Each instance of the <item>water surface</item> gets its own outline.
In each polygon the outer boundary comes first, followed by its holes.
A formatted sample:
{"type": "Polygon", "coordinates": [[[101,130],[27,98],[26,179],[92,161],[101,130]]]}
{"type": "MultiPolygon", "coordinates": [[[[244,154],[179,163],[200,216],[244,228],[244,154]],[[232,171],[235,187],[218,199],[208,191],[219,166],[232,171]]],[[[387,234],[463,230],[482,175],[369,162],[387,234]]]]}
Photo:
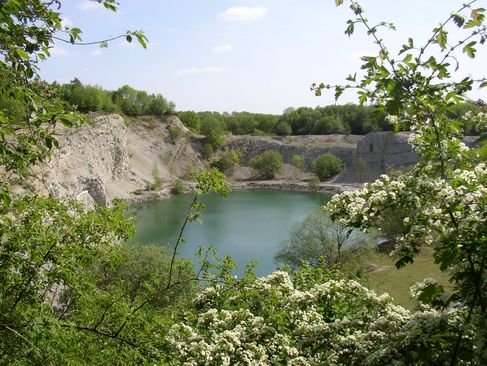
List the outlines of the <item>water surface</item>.
{"type": "MultiPolygon", "coordinates": [[[[200,198],[206,207],[202,212],[202,224],[195,222],[189,224],[184,233],[185,242],[179,249],[179,255],[197,260],[194,256],[199,246],[213,244],[218,250],[218,256],[223,257],[230,254],[239,267],[237,273],[241,273],[246,264],[253,259],[260,263],[255,272],[259,275],[266,275],[276,269],[273,257],[281,242],[288,239],[290,231],[294,224],[318,209],[329,200],[329,196],[313,193],[283,191],[255,190],[251,191],[237,191],[230,193],[226,199],[216,195],[207,195],[200,198]]],[[[136,205],[133,210],[136,220],[137,234],[129,243],[166,245],[173,248],[192,199],[192,195],[180,195],[161,201],[155,201],[136,205]]]]}

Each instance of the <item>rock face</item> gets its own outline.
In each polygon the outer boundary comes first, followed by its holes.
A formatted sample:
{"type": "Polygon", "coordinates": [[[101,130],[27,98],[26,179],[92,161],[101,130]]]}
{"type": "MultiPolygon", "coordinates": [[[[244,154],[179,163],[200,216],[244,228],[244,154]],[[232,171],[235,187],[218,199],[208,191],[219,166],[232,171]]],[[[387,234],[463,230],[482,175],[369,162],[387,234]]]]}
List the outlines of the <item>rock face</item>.
{"type": "Polygon", "coordinates": [[[109,115],[95,118],[91,125],[85,125],[77,129],[61,128],[57,131],[60,149],[55,152],[47,164],[35,172],[35,179],[31,183],[36,190],[47,195],[77,199],[91,207],[95,203],[106,205],[114,198],[132,198],[154,180],[154,173],[158,174],[164,185],[170,185],[178,176],[182,176],[190,166],[202,168],[197,149],[189,141],[186,129],[176,117],[161,119],[153,117],[134,121],[128,126],[120,115],[109,115]],[[182,135],[174,141],[170,141],[169,130],[172,126],[180,129],[182,135]]]}
{"type": "MultiPolygon", "coordinates": [[[[29,183],[32,189],[47,195],[76,199],[90,206],[97,204],[105,205],[115,198],[129,199],[133,201],[150,198],[160,198],[169,194],[171,183],[180,178],[185,179],[190,168],[201,169],[209,165],[200,159],[200,152],[202,148],[201,137],[192,136],[177,117],[158,118],[154,117],[141,117],[126,121],[120,116],[115,114],[95,118],[92,124],[76,129],[59,128],[57,133],[61,148],[55,151],[49,162],[35,171],[34,178],[29,183]],[[146,188],[155,181],[156,175],[163,184],[154,192],[147,192],[146,188]],[[172,141],[169,131],[172,127],[180,130],[179,137],[172,141]]],[[[410,133],[379,132],[362,136],[346,135],[270,137],[236,136],[227,138],[228,147],[242,152],[244,156],[243,165],[233,177],[236,186],[249,184],[241,182],[253,178],[253,170],[245,166],[250,159],[266,150],[273,149],[281,153],[286,164],[283,175],[269,186],[292,187],[296,189],[307,189],[299,186],[300,182],[305,185],[310,176],[289,165],[293,155],[302,155],[308,167],[316,157],[326,152],[330,152],[338,156],[345,162],[346,171],[328,183],[333,189],[376,179],[381,174],[386,173],[391,169],[408,167],[416,163],[418,158],[407,142],[410,133]]],[[[476,138],[468,138],[464,141],[470,146],[476,138]]]]}
{"type": "Polygon", "coordinates": [[[354,160],[347,167],[346,173],[337,180],[345,182],[360,181],[372,181],[378,178],[382,174],[388,173],[391,169],[402,169],[407,168],[415,164],[418,160],[417,154],[411,150],[411,146],[408,144],[409,132],[402,132],[395,134],[391,132],[379,132],[375,133],[370,133],[364,136],[357,144],[354,160]]]}
{"type": "Polygon", "coordinates": [[[407,167],[417,162],[417,155],[411,149],[407,141],[409,133],[378,132],[380,133],[370,133],[364,136],[352,135],[300,136],[280,137],[257,137],[241,136],[233,137],[229,142],[229,147],[243,152],[246,161],[268,149],[278,150],[283,156],[284,163],[289,163],[293,155],[302,155],[308,167],[316,157],[326,152],[330,152],[338,156],[344,161],[346,168],[345,172],[335,179],[335,183],[351,183],[372,181],[392,168],[402,168],[407,167]]]}

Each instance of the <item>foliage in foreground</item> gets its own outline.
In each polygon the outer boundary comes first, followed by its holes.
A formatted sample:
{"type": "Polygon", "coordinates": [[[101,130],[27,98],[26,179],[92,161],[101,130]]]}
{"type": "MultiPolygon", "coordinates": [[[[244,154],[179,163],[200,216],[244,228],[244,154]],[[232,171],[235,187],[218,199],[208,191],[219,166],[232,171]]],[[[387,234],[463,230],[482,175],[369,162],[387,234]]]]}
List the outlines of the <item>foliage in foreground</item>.
{"type": "MultiPolygon", "coordinates": [[[[199,294],[192,309],[177,323],[172,326],[168,338],[172,361],[176,365],[375,365],[448,364],[450,353],[447,335],[461,328],[469,337],[473,335],[464,318],[465,308],[455,307],[443,311],[424,305],[414,313],[392,303],[388,295],[379,296],[356,281],[339,274],[303,266],[292,279],[287,272],[276,272],[264,278],[255,278],[252,274],[228,284],[209,287],[199,294]],[[438,335],[434,340],[430,335],[438,335]]],[[[460,350],[462,354],[472,351],[469,345],[463,344],[460,350]]],[[[419,287],[415,289],[415,296],[421,296],[423,290],[419,287]]]]}
{"type": "MultiPolygon", "coordinates": [[[[335,87],[335,94],[338,98],[346,88],[359,88],[360,100],[376,102],[389,115],[388,119],[398,130],[407,129],[413,131],[408,141],[421,160],[411,169],[394,177],[384,176],[360,190],[342,194],[333,198],[326,209],[339,224],[365,229],[380,226],[390,212],[398,214],[398,233],[395,238],[396,242],[397,268],[413,262],[420,246],[427,245],[433,247],[435,259],[441,270],[449,274],[454,287],[450,295],[444,296],[444,288],[432,283],[425,286],[426,294],[423,299],[439,311],[446,313],[462,309],[458,314],[463,326],[435,331],[427,336],[424,342],[442,341],[449,354],[443,364],[485,364],[487,360],[486,324],[487,314],[487,176],[485,135],[487,123],[485,112],[469,116],[469,124],[483,136],[472,150],[464,145],[461,123],[450,118],[465,98],[465,94],[476,84],[485,88],[486,79],[474,80],[469,75],[457,82],[456,68],[451,62],[458,62],[460,51],[474,59],[479,45],[483,45],[487,38],[484,9],[475,7],[477,0],[464,4],[434,31],[425,44],[419,47],[411,37],[403,46],[396,58],[390,53],[377,33],[380,27],[394,27],[386,22],[373,26],[365,17],[363,8],[353,0],[350,6],[356,18],[349,21],[346,33],[351,36],[357,24],[364,26],[380,48],[379,56],[366,56],[362,58],[365,72],[361,79],[355,75],[349,75],[350,84],[335,87]]],[[[322,84],[316,87],[316,93],[331,86],[322,84]]],[[[417,328],[418,333],[425,333],[426,323],[417,328]]],[[[454,315],[448,315],[447,321],[456,322],[454,315]]],[[[438,352],[434,347],[428,354],[438,352]]],[[[437,361],[425,359],[426,364],[437,361]]],[[[344,1],[336,1],[339,6],[344,1]]]]}

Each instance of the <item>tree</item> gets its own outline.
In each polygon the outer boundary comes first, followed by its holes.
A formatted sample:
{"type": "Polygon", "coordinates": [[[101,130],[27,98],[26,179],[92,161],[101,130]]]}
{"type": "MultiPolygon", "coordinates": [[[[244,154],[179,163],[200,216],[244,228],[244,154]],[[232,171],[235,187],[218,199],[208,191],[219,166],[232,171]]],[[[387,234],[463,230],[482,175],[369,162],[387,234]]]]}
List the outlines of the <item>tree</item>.
{"type": "Polygon", "coordinates": [[[312,161],[311,169],[313,173],[317,175],[320,181],[324,181],[344,171],[344,164],[342,160],[334,154],[328,152],[319,156],[312,161]]]}
{"type": "Polygon", "coordinates": [[[226,127],[223,118],[220,114],[212,112],[200,112],[201,124],[201,133],[206,136],[205,144],[210,147],[214,151],[224,146],[225,144],[224,135],[226,127]]]}
{"type": "Polygon", "coordinates": [[[280,122],[278,122],[276,126],[276,133],[281,136],[288,136],[292,134],[292,129],[288,122],[282,121],[280,122]]]}
{"type": "MultiPolygon", "coordinates": [[[[125,217],[124,206],[116,203],[113,209],[100,207],[88,212],[78,203],[30,195],[18,198],[10,195],[10,177],[25,174],[28,168],[41,162],[58,143],[54,135],[56,124],[73,127],[82,123],[84,118],[58,98],[57,88],[41,81],[38,75],[37,61],[49,57],[49,49],[55,40],[63,41],[57,34],[65,34],[69,43],[80,44],[80,29],[62,27],[59,1],[18,0],[2,2],[0,9],[0,96],[17,100],[21,113],[13,117],[11,110],[2,108],[0,112],[0,211],[0,282],[0,364],[78,364],[81,354],[87,364],[100,364],[109,359],[116,363],[125,363],[140,359],[125,334],[118,334],[107,328],[106,316],[120,320],[121,311],[131,304],[121,298],[116,310],[108,305],[121,295],[117,291],[107,294],[93,289],[93,280],[89,268],[97,259],[110,257],[114,244],[130,236],[133,228],[130,220],[125,217]]],[[[144,45],[145,37],[142,33],[129,31],[121,36],[129,40],[136,38],[144,45]]],[[[98,1],[110,9],[115,9],[116,3],[112,0],[98,1]]],[[[141,339],[147,327],[139,323],[141,339]]],[[[133,318],[135,324],[142,318],[133,318]]],[[[108,39],[101,44],[107,45],[108,39]]]]}
{"type": "MultiPolygon", "coordinates": [[[[395,58],[378,34],[380,27],[394,28],[392,24],[384,22],[374,25],[366,19],[363,8],[353,0],[350,7],[356,16],[348,22],[346,34],[352,35],[356,26],[363,26],[379,47],[379,56],[363,56],[364,76],[351,75],[348,79],[351,84],[334,86],[336,98],[348,87],[358,88],[360,101],[376,103],[380,109],[388,114],[388,120],[396,130],[409,129],[414,132],[408,141],[421,160],[412,169],[395,177],[383,176],[374,183],[365,185],[363,189],[334,197],[326,208],[333,218],[343,225],[358,227],[366,230],[386,219],[387,212],[400,212],[403,218],[400,223],[402,234],[396,240],[397,268],[401,267],[413,261],[421,245],[432,245],[439,268],[447,272],[454,287],[450,294],[445,296],[443,287],[431,283],[422,287],[430,294],[423,299],[436,313],[449,321],[454,321],[448,312],[462,307],[462,327],[448,330],[429,329],[419,323],[415,328],[425,343],[431,342],[431,348],[424,351],[436,359],[423,362],[442,362],[452,365],[468,363],[486,364],[487,274],[486,266],[487,250],[487,190],[487,169],[485,163],[487,148],[480,139],[477,148],[471,149],[464,145],[461,124],[448,116],[465,101],[465,95],[475,84],[486,87],[486,79],[475,80],[470,76],[460,76],[456,66],[463,54],[474,59],[479,48],[487,38],[484,9],[475,7],[478,1],[471,1],[463,5],[436,28],[426,42],[419,45],[410,37],[395,58]]],[[[485,132],[486,115],[481,113],[469,117],[481,135],[485,132]]],[[[317,94],[331,86],[315,85],[317,94]]]]}
{"type": "Polygon", "coordinates": [[[149,96],[144,92],[138,91],[128,85],[124,85],[113,93],[113,100],[116,105],[120,106],[121,111],[125,114],[129,116],[135,116],[139,115],[144,114],[149,101],[149,96]]]}
{"type": "Polygon", "coordinates": [[[174,114],[174,105],[172,102],[168,102],[161,94],[152,94],[149,99],[150,99],[147,108],[147,113],[152,115],[159,116],[169,115],[174,114]]]}
{"type": "Polygon", "coordinates": [[[295,224],[290,234],[290,238],[281,244],[280,248],[274,256],[274,260],[278,263],[289,265],[293,269],[297,269],[303,262],[307,262],[312,266],[322,266],[326,269],[342,269],[345,265],[355,261],[359,261],[361,256],[371,249],[371,240],[357,230],[340,226],[332,222],[326,214],[322,213],[314,213],[302,221],[295,224]]]}
{"type": "Polygon", "coordinates": [[[201,125],[201,121],[199,116],[198,113],[191,111],[187,111],[183,112],[178,112],[177,115],[185,126],[191,130],[196,133],[200,133],[201,125]]]}
{"type": "Polygon", "coordinates": [[[282,167],[283,163],[283,159],[282,154],[277,151],[273,150],[267,150],[262,153],[254,157],[249,161],[249,165],[258,171],[260,176],[265,179],[272,179],[279,172],[282,167]]]}

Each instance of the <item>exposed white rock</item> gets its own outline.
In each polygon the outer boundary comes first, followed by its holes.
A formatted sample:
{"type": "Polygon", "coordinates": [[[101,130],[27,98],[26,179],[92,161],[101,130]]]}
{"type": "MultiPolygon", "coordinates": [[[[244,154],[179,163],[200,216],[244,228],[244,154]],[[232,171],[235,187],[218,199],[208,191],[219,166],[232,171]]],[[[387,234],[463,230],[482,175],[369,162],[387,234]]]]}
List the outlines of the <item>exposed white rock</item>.
{"type": "MultiPolygon", "coordinates": [[[[134,120],[128,127],[121,116],[114,114],[95,118],[92,124],[75,129],[59,127],[57,131],[60,148],[54,152],[49,161],[40,168],[34,169],[35,179],[30,183],[42,194],[79,200],[90,208],[96,203],[104,205],[109,204],[113,198],[133,199],[137,193],[145,190],[146,186],[154,180],[153,171],[156,168],[164,184],[169,185],[179,176],[183,175],[190,166],[202,168],[197,147],[192,145],[187,137],[188,131],[176,117],[161,119],[151,117],[134,120]],[[181,135],[174,143],[169,140],[169,127],[177,127],[181,129],[181,135]]],[[[166,189],[156,195],[163,196],[168,194],[166,189]]]]}

